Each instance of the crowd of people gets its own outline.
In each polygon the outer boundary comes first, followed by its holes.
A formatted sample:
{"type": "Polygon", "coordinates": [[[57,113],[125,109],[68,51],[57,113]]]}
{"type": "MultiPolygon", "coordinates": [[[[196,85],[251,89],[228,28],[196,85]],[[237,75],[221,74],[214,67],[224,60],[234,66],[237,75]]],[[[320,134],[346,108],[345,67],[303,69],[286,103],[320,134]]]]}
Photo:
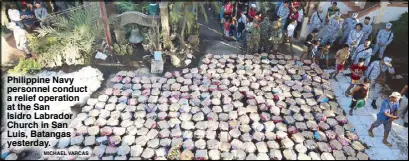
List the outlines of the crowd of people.
{"type": "Polygon", "coordinates": [[[45,0],[20,0],[14,1],[7,2],[5,6],[6,8],[5,12],[8,20],[9,21],[8,28],[12,30],[13,34],[16,44],[17,49],[21,50],[25,52],[27,58],[32,56],[27,44],[27,35],[37,28],[42,28],[46,27],[50,25],[49,17],[49,12],[61,12],[68,9],[70,5],[69,2],[63,1],[52,1],[51,3],[47,4],[45,0]]]}
{"type": "MultiPolygon", "coordinates": [[[[329,68],[328,64],[329,52],[331,48],[339,49],[335,55],[335,72],[329,76],[336,81],[339,73],[344,73],[344,68],[349,68],[351,81],[350,85],[345,92],[345,95],[352,98],[349,115],[353,115],[354,108],[355,109],[364,107],[366,102],[371,102],[372,108],[377,109],[376,102],[379,96],[376,94],[371,95],[369,91],[375,88],[375,84],[384,85],[387,77],[386,73],[395,74],[392,64],[392,58],[383,55],[386,48],[393,40],[394,34],[391,30],[393,24],[387,23],[384,29],[381,29],[376,35],[376,42],[372,46],[371,36],[373,29],[370,17],[365,17],[363,23],[359,22],[358,13],[354,13],[348,18],[341,20],[340,8],[337,7],[337,2],[332,2],[325,16],[321,7],[316,9],[309,20],[309,33],[303,44],[300,60],[309,59],[323,68],[329,68]],[[322,38],[317,35],[321,32],[325,33],[322,38]],[[329,25],[326,30],[322,31],[325,24],[329,25]],[[338,44],[334,43],[338,38],[338,44]],[[377,56],[379,59],[372,59],[377,56]],[[342,34],[338,37],[341,30],[342,34]]],[[[289,43],[292,54],[292,41],[298,37],[301,24],[303,20],[304,10],[304,6],[300,5],[300,1],[277,1],[274,8],[276,14],[270,15],[262,15],[262,13],[255,4],[251,4],[248,11],[240,9],[236,17],[233,14],[233,5],[231,1],[225,1],[220,16],[221,21],[224,27],[224,37],[230,40],[234,39],[234,33],[236,33],[235,41],[243,41],[243,50],[247,53],[257,53],[263,51],[278,51],[278,46],[282,43],[289,43]]],[[[385,126],[385,137],[383,141],[386,145],[391,146],[387,139],[391,127],[392,121],[398,119],[398,115],[404,119],[404,126],[408,127],[407,114],[407,86],[400,92],[393,92],[388,99],[380,98],[385,99],[381,105],[378,115],[378,120],[373,124],[368,132],[372,137],[372,129],[382,124],[385,126]]]]}

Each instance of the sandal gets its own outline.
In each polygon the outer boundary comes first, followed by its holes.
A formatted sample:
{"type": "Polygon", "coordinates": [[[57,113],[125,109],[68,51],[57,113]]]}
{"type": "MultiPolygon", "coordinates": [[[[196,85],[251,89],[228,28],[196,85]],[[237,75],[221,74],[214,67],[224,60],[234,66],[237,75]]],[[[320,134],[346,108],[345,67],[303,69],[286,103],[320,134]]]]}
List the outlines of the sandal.
{"type": "Polygon", "coordinates": [[[384,141],[383,142],[384,144],[389,147],[392,147],[392,144],[388,143],[390,142],[384,141]]]}
{"type": "Polygon", "coordinates": [[[373,132],[369,131],[368,130],[368,134],[370,137],[374,137],[374,136],[373,132]]]}

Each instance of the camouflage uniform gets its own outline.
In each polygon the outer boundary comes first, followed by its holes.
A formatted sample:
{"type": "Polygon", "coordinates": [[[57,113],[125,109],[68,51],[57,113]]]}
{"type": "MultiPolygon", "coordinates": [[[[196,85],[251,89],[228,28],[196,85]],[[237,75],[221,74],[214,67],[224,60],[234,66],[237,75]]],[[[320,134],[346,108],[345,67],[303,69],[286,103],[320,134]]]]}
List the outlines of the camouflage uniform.
{"type": "Polygon", "coordinates": [[[273,46],[273,51],[277,51],[278,49],[279,44],[281,44],[283,40],[282,37],[283,37],[281,29],[279,25],[278,24],[279,22],[278,21],[274,21],[272,26],[272,30],[270,35],[269,42],[271,42],[273,46]]]}
{"type": "Polygon", "coordinates": [[[270,37],[272,28],[272,24],[268,18],[265,18],[263,22],[260,23],[260,48],[264,48],[265,51],[267,51],[271,50],[271,44],[268,40],[270,37]]]}
{"type": "MultiPolygon", "coordinates": [[[[260,40],[260,34],[259,27],[254,27],[249,31],[247,39],[247,53],[249,54],[253,54],[257,52],[258,52],[260,40]]],[[[254,24],[258,24],[257,20],[255,18],[253,21],[254,24]]]]}

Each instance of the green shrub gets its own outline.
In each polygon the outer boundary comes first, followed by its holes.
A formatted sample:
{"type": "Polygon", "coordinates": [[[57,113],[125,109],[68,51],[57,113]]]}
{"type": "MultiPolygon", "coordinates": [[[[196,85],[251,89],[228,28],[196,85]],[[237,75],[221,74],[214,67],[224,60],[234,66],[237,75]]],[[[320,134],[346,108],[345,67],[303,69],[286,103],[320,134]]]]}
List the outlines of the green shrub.
{"type": "Polygon", "coordinates": [[[393,24],[392,29],[392,30],[394,34],[394,42],[399,42],[399,44],[405,44],[405,46],[407,45],[408,41],[407,34],[408,36],[408,12],[406,12],[402,14],[398,20],[390,22],[393,24]]]}
{"type": "Polygon", "coordinates": [[[39,72],[42,68],[42,67],[41,63],[33,59],[29,59],[21,58],[17,66],[16,66],[8,71],[11,74],[33,74],[39,72]]]}
{"type": "Polygon", "coordinates": [[[37,34],[29,37],[28,45],[32,52],[38,55],[39,60],[44,66],[53,67],[60,66],[65,63],[68,65],[85,64],[90,64],[94,50],[93,49],[96,40],[100,40],[103,36],[101,21],[99,14],[99,10],[98,6],[94,5],[86,8],[82,8],[72,12],[68,13],[68,16],[60,15],[55,18],[53,25],[53,27],[47,27],[36,30],[37,34]]]}

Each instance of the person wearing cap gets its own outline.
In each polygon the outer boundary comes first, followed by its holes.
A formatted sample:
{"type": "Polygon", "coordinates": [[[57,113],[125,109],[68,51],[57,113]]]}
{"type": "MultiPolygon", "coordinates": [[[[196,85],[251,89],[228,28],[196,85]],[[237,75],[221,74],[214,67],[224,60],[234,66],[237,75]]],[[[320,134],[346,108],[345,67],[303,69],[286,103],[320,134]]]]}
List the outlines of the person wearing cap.
{"type": "Polygon", "coordinates": [[[323,9],[320,7],[318,10],[313,13],[311,17],[309,29],[309,33],[310,33],[315,29],[319,30],[318,31],[323,27],[325,22],[325,18],[323,14],[323,9]]]}
{"type": "Polygon", "coordinates": [[[273,46],[273,50],[274,52],[278,50],[279,45],[283,42],[283,36],[281,30],[281,26],[280,21],[277,20],[273,22],[271,34],[269,40],[272,44],[273,46]]]}
{"type": "Polygon", "coordinates": [[[285,34],[287,19],[290,13],[288,1],[285,1],[284,3],[279,9],[277,13],[277,15],[279,18],[281,25],[281,27],[283,35],[285,35],[285,34]]]}
{"type": "Polygon", "coordinates": [[[240,16],[241,17],[238,17],[236,25],[237,31],[236,36],[236,40],[239,41],[241,40],[243,33],[246,27],[246,22],[247,18],[244,12],[242,12],[240,16]]]}
{"type": "MultiPolygon", "coordinates": [[[[357,20],[358,13],[353,13],[351,17],[350,17],[345,20],[344,21],[342,25],[343,33],[343,34],[340,40],[339,39],[339,44],[341,44],[345,43],[345,41],[348,37],[351,32],[352,31],[357,28],[356,27],[356,26],[359,22],[358,18],[357,20]]],[[[361,27],[360,31],[362,29],[362,25],[361,23],[361,27]]],[[[356,42],[359,43],[359,42],[360,41],[356,42]]]]}
{"type": "Polygon", "coordinates": [[[318,40],[318,35],[319,31],[316,29],[314,29],[311,33],[307,35],[306,40],[304,42],[302,50],[302,55],[300,56],[300,60],[303,60],[303,57],[309,53],[312,49],[312,41],[317,40],[318,40]]]}
{"type": "MultiPolygon", "coordinates": [[[[374,88],[376,83],[382,84],[385,83],[386,79],[386,72],[387,70],[390,74],[394,74],[395,72],[394,68],[393,68],[391,63],[392,61],[392,59],[388,57],[386,57],[379,61],[380,60],[378,60],[371,63],[365,73],[365,76],[371,80],[371,85],[372,85],[371,89],[378,90],[378,88],[374,88]]],[[[378,108],[376,106],[376,101],[378,97],[378,92],[374,92],[371,105],[374,109],[378,108]]]]}
{"type": "Polygon", "coordinates": [[[358,46],[353,54],[352,53],[351,59],[354,64],[358,63],[358,61],[360,58],[365,59],[365,66],[368,66],[370,62],[371,58],[373,54],[372,52],[372,48],[370,47],[371,41],[369,40],[365,40],[365,43],[358,46]]]}
{"type": "Polygon", "coordinates": [[[358,84],[352,91],[351,93],[352,97],[352,101],[350,106],[349,115],[352,116],[353,114],[353,110],[360,107],[363,107],[366,101],[367,101],[369,89],[370,87],[370,80],[366,78],[365,77],[362,84],[358,84]]]}
{"type": "Polygon", "coordinates": [[[27,42],[28,44],[26,35],[29,34],[24,29],[17,25],[13,22],[11,22],[10,24],[9,22],[9,27],[13,32],[14,37],[16,44],[17,49],[19,50],[23,50],[25,52],[26,56],[27,57],[31,57],[31,53],[29,49],[28,50],[27,42]]]}
{"type": "Polygon", "coordinates": [[[21,13],[22,22],[28,31],[30,31],[35,28],[34,23],[35,17],[33,11],[28,8],[27,5],[28,4],[23,4],[21,10],[20,15],[21,13]]]}
{"type": "Polygon", "coordinates": [[[253,20],[252,24],[253,26],[249,28],[247,36],[246,45],[246,49],[248,50],[244,50],[249,54],[253,54],[257,52],[258,52],[260,40],[260,32],[258,19],[257,15],[253,20]]]}
{"type": "Polygon", "coordinates": [[[369,36],[372,32],[372,25],[370,23],[370,19],[371,21],[370,17],[365,17],[365,19],[363,25],[362,31],[364,34],[364,35],[361,40],[360,43],[361,44],[363,44],[365,41],[366,40],[370,37],[369,36]]]}
{"type": "Polygon", "coordinates": [[[257,8],[256,4],[251,4],[250,8],[248,12],[248,16],[253,18],[254,19],[257,14],[257,8]]]}
{"type": "Polygon", "coordinates": [[[345,95],[347,96],[351,95],[350,91],[354,86],[355,85],[360,84],[360,80],[364,73],[367,69],[367,67],[363,64],[365,63],[365,59],[361,58],[359,60],[358,58],[358,63],[354,64],[350,67],[351,75],[350,74],[351,79],[351,83],[347,90],[346,89],[345,95]]]}
{"type": "Polygon", "coordinates": [[[265,17],[261,23],[260,24],[260,47],[262,51],[270,51],[271,49],[271,45],[268,40],[270,37],[270,36],[272,29],[273,26],[268,17],[265,17]]]}
{"type": "Polygon", "coordinates": [[[328,25],[327,31],[326,31],[324,36],[321,42],[321,44],[327,44],[325,43],[330,42],[332,45],[334,41],[335,41],[338,34],[338,32],[341,27],[340,15],[338,14],[334,15],[333,16],[329,22],[328,25]]]}
{"type": "Polygon", "coordinates": [[[337,6],[337,2],[333,2],[331,7],[328,8],[326,17],[328,21],[333,15],[340,14],[340,10],[337,6]]]}
{"type": "Polygon", "coordinates": [[[399,118],[397,114],[398,113],[399,101],[401,98],[401,94],[398,92],[393,92],[389,97],[389,99],[385,99],[382,103],[381,108],[378,114],[377,115],[377,120],[373,123],[368,131],[368,133],[370,137],[374,137],[373,130],[375,128],[383,124],[384,128],[384,132],[383,141],[382,141],[386,146],[391,147],[392,147],[392,143],[391,145],[387,140],[392,127],[392,123],[393,121],[398,119],[399,118]]]}
{"type": "Polygon", "coordinates": [[[386,26],[386,28],[379,31],[379,32],[377,35],[377,41],[374,47],[374,55],[376,55],[379,50],[379,54],[378,56],[381,60],[383,57],[383,55],[386,48],[389,44],[393,41],[394,35],[391,30],[392,25],[391,23],[387,23],[386,26]]]}
{"type": "Polygon", "coordinates": [[[403,96],[400,102],[399,112],[398,112],[400,117],[402,118],[404,122],[404,125],[407,129],[408,125],[408,97],[409,99],[408,94],[408,85],[407,83],[401,91],[401,95],[403,96]]]}

